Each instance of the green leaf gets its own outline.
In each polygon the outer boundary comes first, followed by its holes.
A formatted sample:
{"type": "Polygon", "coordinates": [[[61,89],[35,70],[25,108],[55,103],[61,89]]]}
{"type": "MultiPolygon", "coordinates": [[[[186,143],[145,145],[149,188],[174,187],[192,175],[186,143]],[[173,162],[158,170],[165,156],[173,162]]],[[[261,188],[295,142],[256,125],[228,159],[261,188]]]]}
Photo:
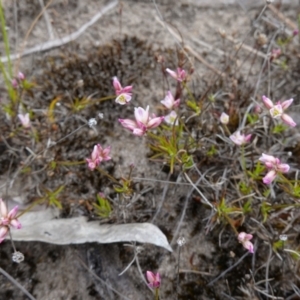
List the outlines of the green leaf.
{"type": "Polygon", "coordinates": [[[259,120],[259,116],[256,114],[247,114],[247,120],[250,124],[254,124],[255,123],[259,120]]]}
{"type": "Polygon", "coordinates": [[[201,110],[197,103],[195,101],[187,100],[187,102],[186,103],[189,108],[190,108],[198,115],[200,114],[201,110]]]}
{"type": "Polygon", "coordinates": [[[265,201],[263,201],[261,205],[261,211],[263,218],[263,223],[265,223],[266,222],[270,212],[272,208],[271,204],[265,201]]]}
{"type": "Polygon", "coordinates": [[[288,128],[287,126],[281,123],[280,123],[276,125],[275,125],[272,131],[272,133],[277,134],[275,133],[280,133],[284,131],[288,128]]]}
{"type": "Polygon", "coordinates": [[[253,201],[249,200],[244,204],[243,209],[243,213],[248,213],[252,211],[252,210],[251,206],[252,202],[253,201]]]}
{"type": "Polygon", "coordinates": [[[109,201],[105,198],[98,194],[97,197],[98,204],[95,203],[93,204],[95,208],[96,212],[97,215],[103,218],[108,218],[110,215],[112,211],[111,205],[110,205],[109,201]]]}
{"type": "Polygon", "coordinates": [[[211,157],[217,154],[218,152],[216,148],[215,149],[215,145],[212,145],[210,149],[208,150],[206,154],[207,154],[207,156],[211,157]]]}
{"type": "Polygon", "coordinates": [[[280,240],[279,240],[273,243],[273,249],[276,253],[278,249],[279,250],[283,249],[284,245],[284,241],[280,240]]]}
{"type": "Polygon", "coordinates": [[[240,182],[239,184],[239,188],[241,192],[245,195],[247,195],[251,193],[252,192],[252,188],[247,184],[244,182],[240,182]]]}

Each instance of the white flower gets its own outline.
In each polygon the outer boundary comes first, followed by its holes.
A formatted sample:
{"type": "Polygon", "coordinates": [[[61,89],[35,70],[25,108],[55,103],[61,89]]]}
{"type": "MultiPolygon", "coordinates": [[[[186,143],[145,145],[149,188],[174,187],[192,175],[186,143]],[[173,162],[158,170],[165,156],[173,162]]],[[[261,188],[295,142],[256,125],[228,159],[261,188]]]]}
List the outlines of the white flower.
{"type": "Polygon", "coordinates": [[[178,116],[176,112],[175,111],[171,111],[166,117],[165,115],[165,119],[164,119],[166,123],[170,125],[174,125],[177,126],[179,122],[178,121],[178,116]]]}
{"type": "Polygon", "coordinates": [[[225,125],[227,125],[229,121],[229,116],[225,113],[223,111],[220,117],[220,122],[225,125]]]}

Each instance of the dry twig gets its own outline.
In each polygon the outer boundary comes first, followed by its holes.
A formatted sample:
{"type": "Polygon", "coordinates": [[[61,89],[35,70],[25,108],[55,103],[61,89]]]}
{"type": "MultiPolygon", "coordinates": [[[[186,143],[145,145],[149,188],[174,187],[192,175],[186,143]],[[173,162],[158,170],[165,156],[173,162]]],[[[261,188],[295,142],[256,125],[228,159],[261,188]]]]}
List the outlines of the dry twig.
{"type": "MultiPolygon", "coordinates": [[[[10,55],[10,59],[12,60],[19,59],[22,57],[38,52],[50,50],[54,48],[62,46],[70,42],[75,40],[97,21],[105,14],[112,9],[118,4],[118,0],[115,0],[106,6],[99,12],[88,22],[86,23],[82,26],[76,31],[62,38],[57,39],[49,41],[44,43],[25,50],[22,52],[18,54],[14,54],[10,55]]],[[[2,57],[0,58],[2,62],[6,62],[8,60],[7,57],[2,57]]]]}
{"type": "Polygon", "coordinates": [[[295,30],[298,28],[297,25],[288,18],[283,15],[274,5],[270,4],[269,6],[268,4],[268,8],[283,22],[287,25],[290,29],[295,30]]]}

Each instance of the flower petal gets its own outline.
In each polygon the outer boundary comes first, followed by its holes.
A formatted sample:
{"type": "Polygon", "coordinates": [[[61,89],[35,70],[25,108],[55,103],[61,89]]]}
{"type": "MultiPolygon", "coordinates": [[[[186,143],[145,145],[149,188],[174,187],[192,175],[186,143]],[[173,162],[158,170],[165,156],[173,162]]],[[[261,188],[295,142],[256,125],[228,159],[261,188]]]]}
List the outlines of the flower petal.
{"type": "Polygon", "coordinates": [[[131,86],[127,86],[123,88],[122,91],[123,93],[128,94],[131,96],[132,92],[132,88],[134,87],[131,86]]]}
{"type": "Polygon", "coordinates": [[[160,101],[166,108],[171,109],[173,107],[174,103],[174,98],[171,92],[169,91],[168,90],[166,97],[165,96],[164,100],[160,101]]]}
{"type": "Polygon", "coordinates": [[[247,142],[249,142],[251,140],[252,134],[248,134],[248,135],[244,137],[244,143],[247,142]]]}
{"type": "Polygon", "coordinates": [[[6,218],[8,213],[7,207],[4,201],[0,198],[0,211],[2,218],[6,218]]]}
{"type": "Polygon", "coordinates": [[[168,124],[177,126],[178,124],[178,117],[176,112],[175,111],[171,111],[166,117],[165,115],[164,121],[168,124]]]}
{"type": "Polygon", "coordinates": [[[17,220],[19,219],[15,219],[11,220],[10,224],[13,228],[17,229],[21,229],[22,227],[21,223],[17,220]]]}
{"type": "Polygon", "coordinates": [[[287,164],[280,164],[277,166],[278,170],[279,171],[283,173],[285,173],[289,172],[290,168],[291,167],[287,164]]]}
{"type": "Polygon", "coordinates": [[[287,100],[284,101],[281,105],[284,111],[286,109],[292,104],[293,100],[292,97],[291,99],[287,100]]]}
{"type": "Polygon", "coordinates": [[[143,136],[146,132],[146,126],[143,130],[143,128],[137,128],[133,130],[133,134],[137,136],[143,136]]]}
{"type": "Polygon", "coordinates": [[[276,171],[272,169],[272,170],[269,171],[263,179],[263,183],[264,183],[268,185],[269,184],[275,179],[277,175],[276,171]]]}
{"type": "Polygon", "coordinates": [[[155,280],[155,276],[153,272],[149,271],[147,271],[146,274],[147,279],[149,283],[154,281],[155,280]]]}
{"type": "Polygon", "coordinates": [[[156,117],[150,120],[147,125],[147,129],[155,128],[155,127],[159,126],[164,119],[164,116],[160,117],[156,117]]]}
{"type": "Polygon", "coordinates": [[[12,209],[11,209],[7,216],[7,218],[12,219],[14,219],[17,214],[18,208],[18,206],[16,206],[12,209]]]}
{"type": "Polygon", "coordinates": [[[177,80],[180,81],[180,82],[185,80],[186,78],[186,71],[180,68],[177,68],[177,80]]]}
{"type": "Polygon", "coordinates": [[[277,104],[273,106],[270,110],[270,114],[272,118],[277,119],[282,117],[283,113],[283,109],[281,105],[282,104],[277,104]]]}
{"type": "Polygon", "coordinates": [[[125,126],[125,128],[133,131],[134,129],[138,128],[140,127],[138,127],[136,122],[130,119],[119,119],[119,121],[124,128],[125,126]]]}
{"type": "Polygon", "coordinates": [[[229,121],[229,116],[224,112],[223,111],[220,117],[220,122],[225,125],[227,125],[229,121]]]}
{"type": "Polygon", "coordinates": [[[253,244],[249,241],[248,240],[244,242],[243,245],[245,249],[247,249],[250,253],[254,253],[254,248],[253,244]]]}
{"type": "Polygon", "coordinates": [[[276,164],[276,158],[273,156],[262,153],[262,155],[259,159],[259,161],[260,161],[264,163],[270,163],[273,164],[271,165],[276,164]]]}
{"type": "Polygon", "coordinates": [[[130,102],[132,97],[131,96],[129,93],[122,93],[116,98],[115,102],[121,105],[124,105],[130,102]]]}
{"type": "Polygon", "coordinates": [[[30,122],[29,113],[24,114],[26,115],[18,114],[18,117],[24,128],[29,128],[30,126],[30,122]]]}
{"type": "Polygon", "coordinates": [[[253,235],[251,234],[246,234],[244,239],[247,240],[251,240],[253,237],[253,235]]]}
{"type": "Polygon", "coordinates": [[[87,158],[86,160],[88,164],[89,169],[93,171],[96,167],[96,163],[92,160],[87,158]]]}
{"type": "Polygon", "coordinates": [[[290,116],[286,114],[282,114],[281,118],[283,122],[292,127],[295,127],[297,125],[294,121],[290,116]]]}
{"type": "Polygon", "coordinates": [[[148,272],[147,270],[146,275],[148,282],[149,287],[154,288],[158,288],[160,287],[161,279],[160,275],[159,273],[155,274],[153,272],[149,271],[148,272]]]}
{"type": "Polygon", "coordinates": [[[244,241],[246,234],[245,232],[240,232],[238,236],[238,240],[241,242],[244,241]]]}
{"type": "Polygon", "coordinates": [[[274,105],[272,101],[268,98],[266,96],[262,96],[262,101],[263,101],[265,106],[269,109],[271,109],[274,105]]]}
{"type": "Polygon", "coordinates": [[[177,74],[176,72],[168,68],[166,70],[167,74],[168,72],[170,76],[177,80],[178,79],[177,74]]]}
{"type": "Polygon", "coordinates": [[[149,106],[147,106],[146,110],[141,107],[135,108],[134,115],[135,113],[136,122],[137,120],[138,125],[143,124],[147,126],[147,125],[149,118],[149,106]]]}
{"type": "Polygon", "coordinates": [[[122,87],[117,77],[113,77],[113,84],[116,94],[119,95],[121,93],[122,87]]]}
{"type": "Polygon", "coordinates": [[[245,136],[241,135],[240,131],[238,131],[228,137],[237,145],[242,145],[244,142],[244,137],[245,136]]]}
{"type": "MultiPolygon", "coordinates": [[[[98,145],[95,145],[92,152],[91,157],[92,160],[94,161],[98,158],[99,154],[99,149],[98,145]]],[[[101,146],[100,147],[101,149],[101,146]]]]}
{"type": "Polygon", "coordinates": [[[0,228],[0,243],[2,243],[2,242],[5,238],[6,234],[7,236],[8,231],[8,227],[7,226],[3,226],[1,227],[0,228]]]}

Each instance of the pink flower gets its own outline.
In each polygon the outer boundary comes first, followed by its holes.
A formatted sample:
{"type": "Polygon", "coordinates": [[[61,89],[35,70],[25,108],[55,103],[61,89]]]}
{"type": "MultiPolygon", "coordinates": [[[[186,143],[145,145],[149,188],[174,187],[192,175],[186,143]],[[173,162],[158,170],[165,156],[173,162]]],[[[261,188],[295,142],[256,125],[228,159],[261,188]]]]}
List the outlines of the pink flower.
{"type": "Polygon", "coordinates": [[[160,101],[166,108],[171,109],[178,107],[180,103],[180,99],[178,99],[175,101],[173,96],[171,92],[169,91],[168,90],[166,97],[165,96],[164,100],[160,101]]]}
{"type": "Polygon", "coordinates": [[[220,122],[225,125],[227,125],[229,121],[229,116],[225,113],[223,111],[220,117],[220,122]]]}
{"type": "Polygon", "coordinates": [[[17,79],[13,78],[11,81],[12,86],[15,90],[18,86],[18,82],[17,79]]]}
{"type": "Polygon", "coordinates": [[[0,198],[0,211],[1,215],[0,222],[0,243],[4,240],[6,235],[7,235],[10,226],[14,228],[19,229],[22,227],[21,224],[16,217],[18,209],[18,206],[15,206],[9,213],[7,207],[4,201],[0,198]]]}
{"type": "Polygon", "coordinates": [[[262,96],[262,101],[263,99],[264,104],[269,110],[271,117],[275,119],[281,118],[282,121],[288,125],[292,127],[294,127],[297,125],[290,116],[284,113],[285,110],[292,104],[293,100],[293,99],[286,100],[283,102],[278,101],[276,105],[274,105],[272,101],[268,98],[266,96],[262,96]]]}
{"type": "Polygon", "coordinates": [[[111,147],[106,147],[108,148],[103,149],[100,144],[96,144],[98,145],[95,145],[91,155],[91,158],[87,158],[86,160],[90,169],[90,170],[94,170],[102,161],[107,161],[111,159],[111,158],[109,155],[109,154],[111,147]]]}
{"type": "Polygon", "coordinates": [[[177,114],[174,110],[172,111],[166,116],[165,116],[164,120],[167,124],[172,125],[173,125],[177,126],[178,124],[178,116],[177,114]]]}
{"type": "Polygon", "coordinates": [[[273,49],[272,48],[270,59],[272,61],[278,58],[279,58],[279,57],[281,54],[281,49],[277,48],[273,49]]]}
{"type": "Polygon", "coordinates": [[[135,112],[134,112],[136,120],[124,119],[119,119],[119,121],[123,127],[133,132],[133,134],[138,136],[142,136],[146,133],[148,129],[151,129],[156,127],[159,126],[164,119],[164,117],[156,117],[153,113],[151,117],[150,116],[149,111],[149,107],[148,105],[145,111],[142,107],[135,108],[135,112]]]}
{"type": "Polygon", "coordinates": [[[18,114],[18,117],[21,122],[23,127],[25,128],[29,128],[31,126],[30,121],[29,115],[27,112],[25,115],[21,114],[18,114]]]}
{"type": "Polygon", "coordinates": [[[186,76],[186,71],[180,68],[177,68],[177,72],[174,71],[168,68],[167,67],[166,72],[168,72],[169,73],[171,77],[172,77],[178,81],[181,82],[186,80],[187,74],[186,76]]]}
{"type": "Polygon", "coordinates": [[[289,171],[290,167],[288,164],[281,164],[280,160],[279,159],[274,157],[275,156],[268,155],[263,153],[259,160],[265,164],[265,165],[269,170],[269,171],[263,179],[263,182],[266,184],[270,184],[276,177],[278,173],[286,173],[289,171]]]}
{"type": "Polygon", "coordinates": [[[252,135],[250,134],[246,136],[245,135],[240,133],[240,131],[238,131],[228,137],[237,145],[239,145],[239,146],[244,144],[250,141],[252,135]]]}
{"type": "Polygon", "coordinates": [[[253,112],[256,114],[258,114],[258,115],[262,113],[262,107],[258,105],[257,104],[254,108],[253,112]]]}
{"type": "Polygon", "coordinates": [[[150,271],[147,271],[146,274],[147,279],[149,283],[148,282],[149,287],[154,288],[156,289],[160,287],[161,282],[161,278],[159,273],[156,274],[150,271]]]}
{"type": "Polygon", "coordinates": [[[18,78],[20,81],[24,81],[25,80],[25,76],[22,72],[18,72],[18,78]]]}
{"type": "Polygon", "coordinates": [[[253,237],[253,235],[245,233],[246,232],[240,232],[238,236],[238,239],[241,244],[242,242],[243,247],[249,251],[250,253],[254,253],[254,247],[252,243],[250,241],[253,237]]]}
{"type": "Polygon", "coordinates": [[[117,77],[113,77],[113,84],[117,97],[115,101],[115,102],[121,104],[119,105],[123,105],[129,103],[132,97],[132,86],[127,86],[123,88],[120,83],[117,77]]]}

